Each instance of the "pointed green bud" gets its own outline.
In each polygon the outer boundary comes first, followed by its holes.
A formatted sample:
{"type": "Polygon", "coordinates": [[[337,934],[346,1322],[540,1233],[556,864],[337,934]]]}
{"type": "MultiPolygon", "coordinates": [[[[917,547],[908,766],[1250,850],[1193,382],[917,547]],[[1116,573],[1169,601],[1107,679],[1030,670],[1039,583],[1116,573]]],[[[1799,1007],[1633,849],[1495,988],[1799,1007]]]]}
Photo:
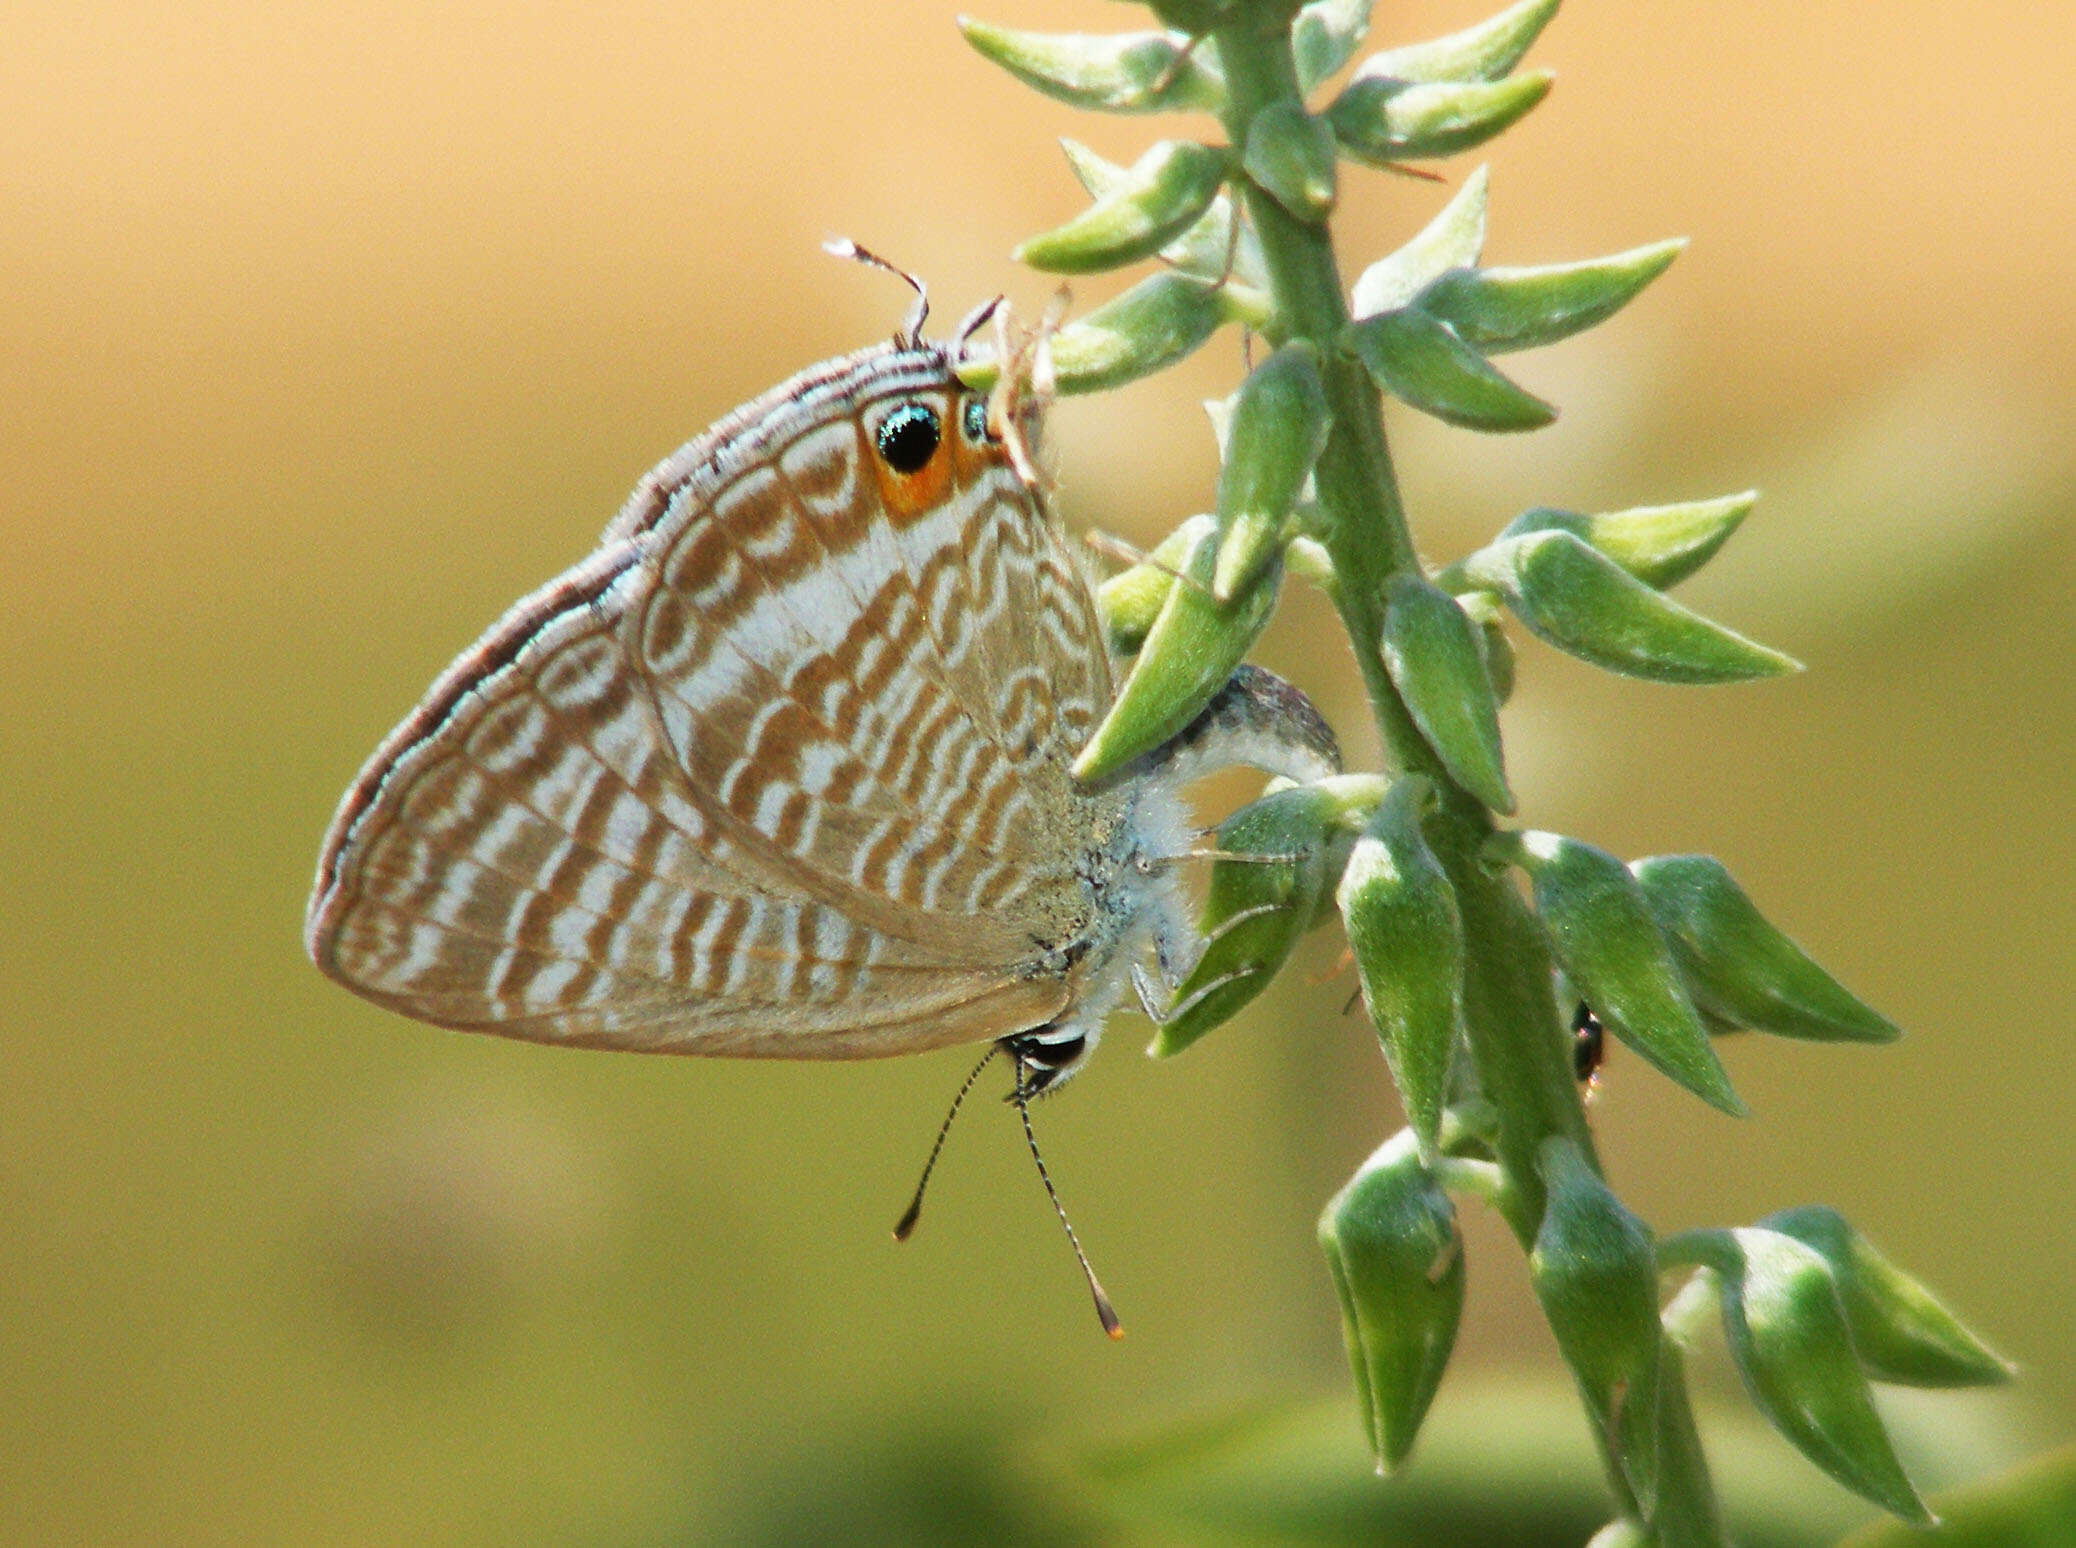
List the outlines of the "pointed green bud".
{"type": "Polygon", "coordinates": [[[1719,626],[1661,595],[1571,532],[1551,530],[1498,540],[1451,568],[1464,585],[1498,592],[1531,632],[1568,653],[1612,671],[1651,680],[1680,683],[1726,683],[1776,676],[1801,670],[1796,660],[1719,626]]]}
{"type": "Polygon", "coordinates": [[[1454,890],[1421,832],[1421,818],[1434,802],[1433,786],[1419,775],[1405,775],[1396,782],[1356,842],[1335,892],[1358,971],[1365,1006],[1376,1028],[1412,1128],[1430,1154],[1437,1146],[1452,1057],[1462,1033],[1463,929],[1454,890]]]}
{"type": "Polygon", "coordinates": [[[1558,964],[1607,1028],[1671,1078],[1725,1113],[1742,1117],[1745,1111],[1715,1053],[1637,881],[1618,859],[1593,846],[1547,832],[1495,835],[1491,848],[1524,869],[1558,964]]]}
{"type": "Polygon", "coordinates": [[[1539,1162],[1548,1190],[1546,1207],[1529,1260],[1532,1282],[1560,1349],[1600,1429],[1604,1446],[1647,1511],[1656,1494],[1660,1347],[1663,1341],[1658,1308],[1658,1274],[1651,1234],[1642,1222],[1623,1206],[1569,1138],[1557,1136],[1543,1143],[1539,1162]]]}
{"type": "Polygon", "coordinates": [[[1155,1057],[1173,1056],[1228,1019],[1263,990],[1306,932],[1320,920],[1328,882],[1358,827],[1384,793],[1385,781],[1376,775],[1348,775],[1275,790],[1233,813],[1216,831],[1213,845],[1221,857],[1213,861],[1205,905],[1197,923],[1204,949],[1178,986],[1148,1051],[1155,1057]]]}
{"type": "Polygon", "coordinates": [[[1505,377],[1440,321],[1413,307],[1378,314],[1351,324],[1342,336],[1378,386],[1415,408],[1453,424],[1489,432],[1539,429],[1553,421],[1557,410],[1505,377]]]}
{"type": "Polygon", "coordinates": [[[1658,1444],[1660,1486],[1647,1542],[1653,1548],[1731,1548],[1686,1389],[1683,1358],[1679,1344],[1668,1339],[1661,1346],[1658,1444]]]}
{"type": "Polygon", "coordinates": [[[1662,1548],[1660,1540],[1652,1535],[1648,1528],[1626,1518],[1617,1518],[1600,1529],[1586,1544],[1584,1548],[1662,1548]]]}
{"type": "Polygon", "coordinates": [[[1213,50],[1203,44],[1188,49],[1186,40],[1159,31],[1116,35],[1054,35],[1004,28],[963,16],[957,22],[968,42],[981,54],[1042,93],[1082,108],[1128,113],[1174,110],[1221,111],[1225,101],[1224,83],[1213,50]]]}
{"type": "Polygon", "coordinates": [[[1644,584],[1661,591],[1686,578],[1708,561],[1748,515],[1758,495],[1754,490],[1715,499],[1632,509],[1591,516],[1543,507],[1527,510],[1500,532],[1501,539],[1547,530],[1567,530],[1600,551],[1644,584]]]}
{"type": "Polygon", "coordinates": [[[1420,293],[1416,305],[1445,322],[1472,347],[1488,354],[1548,345],[1589,328],[1609,318],[1668,267],[1686,243],[1674,239],[1596,260],[1531,268],[1456,268],[1437,277],[1420,293]]]}
{"type": "Polygon", "coordinates": [[[1323,80],[1343,66],[1367,36],[1373,0],[1313,0],[1299,11],[1291,30],[1291,43],[1301,94],[1306,96],[1323,80]]]}
{"type": "Polygon", "coordinates": [[[1161,141],[1149,149],[1125,173],[1117,184],[1074,220],[1023,243],[1012,256],[1037,269],[1060,273],[1086,273],[1112,269],[1152,255],[1187,231],[1203,216],[1217,195],[1228,167],[1222,152],[1191,141],[1161,141]]]}
{"type": "Polygon", "coordinates": [[[1724,1233],[1734,1244],[1733,1261],[1721,1268],[1723,1321],[1730,1354],[1754,1402],[1768,1422],[1810,1460],[1844,1486],[1901,1518],[1929,1525],[1934,1519],[1899,1463],[1858,1363],[1832,1271],[1819,1252],[1779,1231],[1740,1229],[1724,1233]]]}
{"type": "Polygon", "coordinates": [[[1149,276],[1087,315],[1063,327],[1049,341],[1057,391],[1068,394],[1106,390],[1160,370],[1198,348],[1230,314],[1220,287],[1172,271],[1149,276]]]}
{"type": "Polygon", "coordinates": [[[1790,1236],[1816,1251],[1832,1269],[1858,1361],[1872,1379],[1917,1387],[1958,1387],[1997,1384],[2012,1379],[2016,1369],[1973,1334],[1917,1280],[1900,1270],[1829,1206],[1808,1206],[1775,1213],[1759,1223],[1763,1228],[1790,1236]]]}
{"type": "Polygon", "coordinates": [[[1380,53],[1365,61],[1358,74],[1407,81],[1428,82],[1498,80],[1514,68],[1558,9],[1558,0],[1522,0],[1484,22],[1441,38],[1380,53]]]}
{"type": "Polygon", "coordinates": [[[1302,341],[1280,347],[1250,373],[1233,398],[1225,435],[1221,437],[1223,460],[1216,497],[1220,540],[1212,587],[1214,597],[1223,602],[1249,587],[1280,550],[1289,515],[1326,441],[1329,427],[1327,403],[1317,366],[1317,349],[1302,341]]]}
{"type": "Polygon", "coordinates": [[[1533,72],[1493,82],[1453,81],[1428,84],[1376,77],[1357,77],[1328,108],[1325,116],[1342,151],[1355,160],[1383,166],[1410,160],[1438,158],[1469,150],[1507,129],[1544,99],[1554,78],[1546,72],[1533,72]]]}
{"type": "Polygon", "coordinates": [[[1268,104],[1251,120],[1244,149],[1243,165],[1248,178],[1297,219],[1316,225],[1331,211],[1335,202],[1337,153],[1332,133],[1323,120],[1309,115],[1297,103],[1281,102],[1268,104]]]}
{"type": "Polygon", "coordinates": [[[1141,561],[1107,579],[1097,587],[1097,603],[1112,651],[1119,656],[1135,655],[1160,613],[1180,569],[1195,546],[1215,529],[1214,518],[1206,513],[1190,517],[1171,532],[1141,561]]]}
{"type": "Polygon", "coordinates": [[[1495,695],[1476,627],[1455,599],[1414,575],[1399,575],[1387,587],[1382,649],[1390,679],[1423,736],[1454,780],[1489,808],[1506,813],[1515,811],[1515,801],[1506,779],[1495,695]]]}
{"type": "Polygon", "coordinates": [[[1250,589],[1225,605],[1214,600],[1209,589],[1218,546],[1214,533],[1196,544],[1179,570],[1183,578],[1173,585],[1110,709],[1072,765],[1073,776],[1084,783],[1096,781],[1164,743],[1187,726],[1226,681],[1267,624],[1280,588],[1280,563],[1273,562],[1250,589]]]}
{"type": "Polygon", "coordinates": [[[1481,164],[1464,182],[1463,186],[1431,222],[1402,247],[1368,267],[1351,292],[1351,315],[1359,319],[1403,308],[1436,277],[1452,269],[1473,266],[1481,255],[1486,234],[1488,169],[1481,164]]]}
{"type": "Polygon", "coordinates": [[[1696,1004],[1724,1022],[1776,1035],[1818,1041],[1894,1042],[1901,1030],[1848,992],[1762,915],[1720,862],[1706,855],[1674,855],[1641,859],[1632,867],[1652,914],[1666,935],[1696,1004]]]}
{"type": "MultiPolygon", "coordinates": [[[[1258,240],[1249,223],[1237,216],[1232,201],[1222,193],[1213,198],[1205,213],[1178,237],[1160,249],[1159,256],[1185,274],[1213,282],[1230,278],[1249,288],[1265,292],[1268,283],[1258,240]]],[[[1129,169],[1110,162],[1075,140],[1063,138],[1061,144],[1077,179],[1092,199],[1102,200],[1122,187],[1129,169]]]]}
{"type": "Polygon", "coordinates": [[[1407,1129],[1383,1144],[1325,1208],[1317,1233],[1342,1305],[1344,1334],[1366,1430],[1382,1473],[1397,1467],[1408,1455],[1450,1356],[1463,1304],[1465,1269],[1453,1204],[1421,1162],[1415,1136],[1407,1129]]]}

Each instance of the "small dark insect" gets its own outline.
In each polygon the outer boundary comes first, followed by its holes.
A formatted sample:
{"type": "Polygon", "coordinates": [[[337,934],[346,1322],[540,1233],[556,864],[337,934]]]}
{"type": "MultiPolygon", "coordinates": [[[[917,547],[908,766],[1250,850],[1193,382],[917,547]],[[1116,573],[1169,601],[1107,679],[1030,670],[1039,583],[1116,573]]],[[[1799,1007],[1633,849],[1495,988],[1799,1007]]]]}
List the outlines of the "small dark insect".
{"type": "Polygon", "coordinates": [[[1606,1057],[1605,1028],[1590,1006],[1581,1000],[1576,1007],[1571,1026],[1573,1037],[1573,1065],[1576,1079],[1583,1084],[1592,1084],[1606,1057]]]}

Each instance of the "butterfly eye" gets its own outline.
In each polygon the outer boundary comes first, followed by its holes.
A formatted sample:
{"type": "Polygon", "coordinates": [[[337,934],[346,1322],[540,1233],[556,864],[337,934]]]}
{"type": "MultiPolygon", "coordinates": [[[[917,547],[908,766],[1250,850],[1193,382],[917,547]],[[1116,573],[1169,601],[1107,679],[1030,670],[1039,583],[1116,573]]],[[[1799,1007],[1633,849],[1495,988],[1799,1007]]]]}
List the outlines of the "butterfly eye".
{"type": "Polygon", "coordinates": [[[963,430],[967,438],[975,444],[988,439],[988,410],[987,401],[984,397],[974,396],[966,400],[962,415],[963,430]]]}
{"type": "Polygon", "coordinates": [[[912,402],[902,404],[892,410],[880,424],[876,437],[876,446],[881,457],[898,473],[911,474],[918,472],[929,462],[940,444],[941,430],[937,413],[927,405],[912,402]]]}

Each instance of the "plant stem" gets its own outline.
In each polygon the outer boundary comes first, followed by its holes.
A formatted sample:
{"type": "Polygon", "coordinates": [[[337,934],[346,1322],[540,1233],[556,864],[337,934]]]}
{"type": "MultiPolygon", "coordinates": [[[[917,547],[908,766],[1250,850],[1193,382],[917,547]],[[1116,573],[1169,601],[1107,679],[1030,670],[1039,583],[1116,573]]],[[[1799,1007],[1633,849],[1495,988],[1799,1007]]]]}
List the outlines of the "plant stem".
{"type": "MultiPolygon", "coordinates": [[[[1466,940],[1465,1011],[1470,1050],[1482,1092],[1501,1117],[1496,1155],[1505,1177],[1503,1213],[1525,1247],[1533,1242],[1545,1195],[1536,1159],[1542,1141],[1555,1133],[1571,1137],[1591,1162],[1594,1154],[1560,1027],[1551,964],[1540,930],[1509,880],[1487,873],[1477,855],[1492,825],[1485,807],[1449,779],[1390,682],[1381,649],[1385,585],[1394,575],[1421,573],[1392,470],[1377,390],[1358,361],[1337,346],[1348,319],[1339,270],[1326,226],[1301,222],[1256,186],[1242,189],[1271,280],[1280,329],[1319,346],[1333,427],[1315,468],[1319,517],[1314,534],[1334,561],[1336,605],[1350,638],[1383,745],[1397,766],[1432,778],[1443,798],[1429,837],[1456,890],[1466,940]]],[[[1287,34],[1287,21],[1266,6],[1236,8],[1237,16],[1215,32],[1229,95],[1224,123],[1233,144],[1243,146],[1254,115],[1275,102],[1303,106],[1287,34]]]]}

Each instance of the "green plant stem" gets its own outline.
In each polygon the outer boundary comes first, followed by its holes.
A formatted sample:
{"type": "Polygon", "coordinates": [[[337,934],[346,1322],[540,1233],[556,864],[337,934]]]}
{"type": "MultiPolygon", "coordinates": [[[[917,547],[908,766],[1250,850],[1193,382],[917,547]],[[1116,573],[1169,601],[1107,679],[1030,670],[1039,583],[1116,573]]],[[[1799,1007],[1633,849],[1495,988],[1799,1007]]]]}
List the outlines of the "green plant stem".
{"type": "MultiPolygon", "coordinates": [[[[1486,870],[1479,849],[1494,828],[1489,811],[1451,780],[1421,736],[1390,680],[1381,651],[1385,584],[1396,575],[1421,573],[1385,442],[1381,398],[1359,363],[1336,347],[1349,318],[1328,229],[1296,219],[1251,183],[1242,194],[1261,242],[1283,338],[1308,338],[1320,347],[1332,429],[1315,468],[1318,516],[1313,533],[1332,560],[1334,600],[1347,630],[1384,747],[1401,768],[1426,774],[1442,796],[1429,838],[1456,891],[1466,945],[1464,1004],[1467,1037],[1482,1096],[1498,1117],[1497,1174],[1485,1191],[1526,1249],[1534,1244],[1546,1201],[1536,1157],[1545,1138],[1564,1134],[1599,1169],[1566,1045],[1552,1032],[1563,1024],[1554,994],[1553,968],[1542,933],[1510,878],[1486,870]]],[[[1245,144],[1254,115],[1275,102],[1303,106],[1287,35],[1288,17],[1266,4],[1244,8],[1215,34],[1228,83],[1225,127],[1233,145],[1245,144]]],[[[1662,1397],[1679,1408],[1668,1428],[1688,1442],[1664,1458],[1664,1487],[1697,1511],[1695,1541],[1718,1534],[1711,1487],[1676,1375],[1662,1397]]],[[[1608,1474],[1627,1515],[1639,1512],[1619,1465],[1608,1455],[1608,1474]]]]}
{"type": "MultiPolygon", "coordinates": [[[[1387,448],[1379,394],[1360,364],[1337,346],[1348,319],[1339,270],[1327,228],[1298,220],[1251,183],[1242,190],[1264,254],[1283,334],[1318,344],[1333,428],[1315,467],[1318,516],[1314,533],[1334,562],[1334,599],[1349,635],[1383,745],[1399,767],[1431,777],[1443,798],[1429,837],[1457,892],[1466,938],[1465,1009],[1470,1048],[1481,1089],[1501,1117],[1496,1155],[1505,1177],[1503,1212],[1525,1247],[1533,1242],[1545,1196],[1535,1160],[1544,1138],[1569,1135],[1589,1158],[1594,1156],[1567,1051],[1553,1030],[1561,1025],[1546,946],[1518,891],[1479,863],[1479,846],[1492,829],[1488,810],[1451,781],[1423,739],[1390,681],[1381,651],[1383,596],[1390,577],[1420,571],[1387,448]]],[[[1230,95],[1224,123],[1233,144],[1244,144],[1253,116],[1274,103],[1303,107],[1285,26],[1272,6],[1247,7],[1215,33],[1230,95]]]]}

